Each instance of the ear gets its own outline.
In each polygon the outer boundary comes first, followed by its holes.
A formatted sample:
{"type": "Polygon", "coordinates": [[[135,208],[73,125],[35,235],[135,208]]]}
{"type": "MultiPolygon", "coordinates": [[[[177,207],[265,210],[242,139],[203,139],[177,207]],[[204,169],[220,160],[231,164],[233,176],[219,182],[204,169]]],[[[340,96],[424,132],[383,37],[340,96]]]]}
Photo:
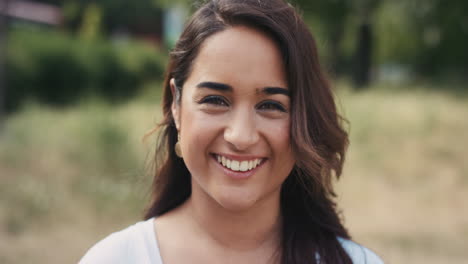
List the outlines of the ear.
{"type": "Polygon", "coordinates": [[[175,124],[178,131],[180,130],[180,107],[178,103],[177,102],[177,98],[176,94],[177,92],[174,78],[171,78],[170,82],[170,86],[173,99],[171,109],[172,115],[174,119],[175,124]]]}

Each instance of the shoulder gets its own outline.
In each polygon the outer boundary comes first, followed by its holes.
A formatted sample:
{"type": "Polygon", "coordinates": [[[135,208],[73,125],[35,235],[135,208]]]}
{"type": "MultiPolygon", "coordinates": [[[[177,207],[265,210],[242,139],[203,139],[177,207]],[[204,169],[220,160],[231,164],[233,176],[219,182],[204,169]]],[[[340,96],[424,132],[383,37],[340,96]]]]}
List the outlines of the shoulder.
{"type": "Polygon", "coordinates": [[[148,259],[152,259],[154,254],[154,248],[155,239],[152,230],[152,219],[143,222],[139,222],[120,231],[111,234],[90,248],[80,261],[79,264],[108,263],[146,263],[148,259]]]}
{"type": "Polygon", "coordinates": [[[353,241],[341,238],[338,238],[338,240],[341,244],[352,260],[353,264],[382,264],[384,263],[382,259],[375,253],[367,248],[354,242],[353,241]]]}

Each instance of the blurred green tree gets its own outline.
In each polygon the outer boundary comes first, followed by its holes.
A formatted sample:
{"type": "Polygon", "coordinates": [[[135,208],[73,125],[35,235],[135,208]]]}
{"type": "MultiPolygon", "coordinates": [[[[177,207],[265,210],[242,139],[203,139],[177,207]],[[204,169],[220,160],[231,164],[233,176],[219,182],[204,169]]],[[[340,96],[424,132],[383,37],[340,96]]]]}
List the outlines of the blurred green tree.
{"type": "Polygon", "coordinates": [[[148,0],[135,0],[131,1],[125,0],[102,0],[98,1],[92,0],[66,0],[61,3],[63,8],[64,16],[64,25],[67,30],[74,32],[80,31],[89,20],[87,16],[89,16],[90,10],[99,9],[101,17],[100,20],[103,34],[107,35],[117,31],[131,31],[140,34],[151,33],[160,34],[161,30],[161,18],[162,14],[161,5],[158,1],[148,0]]]}
{"type": "Polygon", "coordinates": [[[463,72],[468,73],[468,53],[466,50],[468,46],[468,1],[458,0],[447,1],[439,0],[415,0],[412,7],[407,9],[411,16],[417,18],[415,22],[415,37],[417,37],[421,46],[414,63],[418,71],[426,75],[431,75],[439,73],[450,73],[463,72]]]}
{"type": "Polygon", "coordinates": [[[327,43],[329,43],[328,52],[325,57],[328,65],[336,75],[341,75],[345,73],[352,74],[356,88],[365,87],[370,83],[370,75],[372,64],[373,45],[374,15],[378,6],[384,0],[335,0],[319,1],[297,0],[295,1],[304,12],[305,17],[314,17],[321,25],[326,36],[327,43]],[[357,39],[355,47],[354,56],[346,61],[347,58],[343,55],[342,43],[345,35],[345,30],[352,30],[356,32],[357,39]],[[349,28],[350,21],[356,14],[359,20],[356,28],[349,28]],[[352,64],[354,67],[349,67],[352,71],[349,70],[344,66],[352,64]]]}
{"type": "Polygon", "coordinates": [[[437,0],[417,0],[411,1],[397,0],[395,1],[385,1],[379,11],[378,31],[380,43],[378,47],[378,57],[379,63],[394,63],[408,65],[417,76],[428,78],[448,77],[457,79],[466,78],[468,71],[468,54],[465,49],[468,45],[468,1],[456,0],[449,1],[437,0]]]}
{"type": "Polygon", "coordinates": [[[343,69],[339,67],[342,65],[342,52],[341,45],[346,27],[347,22],[352,11],[352,1],[346,0],[320,1],[299,0],[295,0],[295,3],[304,11],[304,15],[306,20],[315,18],[323,29],[326,38],[329,45],[327,54],[325,54],[325,58],[329,66],[338,74],[342,73],[343,69]]]}
{"type": "MultiPolygon", "coordinates": [[[[419,76],[430,77],[448,74],[464,77],[468,71],[468,54],[465,50],[468,45],[468,1],[462,0],[409,0],[290,0],[303,10],[306,20],[315,22],[313,30],[325,36],[325,59],[327,66],[337,75],[351,75],[357,87],[365,87],[370,81],[370,73],[376,63],[383,64],[395,63],[409,66],[419,76]]],[[[155,32],[161,37],[163,9],[176,4],[183,4],[192,8],[194,1],[185,0],[36,0],[63,6],[65,18],[65,28],[77,33],[83,28],[85,11],[89,5],[94,3],[101,11],[101,20],[100,31],[104,34],[109,34],[119,29],[129,30],[135,33],[155,32]]]]}
{"type": "Polygon", "coordinates": [[[94,3],[89,3],[91,4],[87,5],[83,15],[83,20],[82,24],[80,28],[80,36],[84,39],[90,40],[91,39],[96,39],[100,34],[101,29],[102,11],[100,7],[94,3]]]}

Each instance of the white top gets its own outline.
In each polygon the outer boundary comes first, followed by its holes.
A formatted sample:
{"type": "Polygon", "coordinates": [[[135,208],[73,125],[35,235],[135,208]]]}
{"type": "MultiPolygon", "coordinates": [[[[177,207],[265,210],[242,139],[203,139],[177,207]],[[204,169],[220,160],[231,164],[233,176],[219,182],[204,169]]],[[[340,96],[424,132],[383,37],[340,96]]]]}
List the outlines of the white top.
{"type": "MultiPolygon", "coordinates": [[[[163,264],[160,254],[153,222],[154,218],[137,223],[121,231],[113,233],[93,246],[80,261],[79,264],[100,264],[105,263],[120,264],[134,263],[145,264],[163,264]]],[[[375,253],[364,247],[352,241],[340,238],[339,240],[344,248],[351,258],[354,264],[383,264],[383,262],[375,253]]]]}

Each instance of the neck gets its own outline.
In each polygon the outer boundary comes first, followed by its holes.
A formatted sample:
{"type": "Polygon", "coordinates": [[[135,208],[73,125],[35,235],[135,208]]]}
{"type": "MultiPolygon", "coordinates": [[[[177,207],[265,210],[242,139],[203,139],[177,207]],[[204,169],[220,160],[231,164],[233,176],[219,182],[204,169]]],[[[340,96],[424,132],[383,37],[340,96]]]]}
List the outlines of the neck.
{"type": "Polygon", "coordinates": [[[194,227],[204,235],[207,235],[219,245],[227,249],[239,251],[250,251],[264,248],[277,249],[279,246],[281,225],[279,193],[258,202],[251,208],[240,211],[230,211],[223,207],[211,198],[197,192],[202,190],[193,190],[192,194],[183,207],[193,221],[194,227]]]}

